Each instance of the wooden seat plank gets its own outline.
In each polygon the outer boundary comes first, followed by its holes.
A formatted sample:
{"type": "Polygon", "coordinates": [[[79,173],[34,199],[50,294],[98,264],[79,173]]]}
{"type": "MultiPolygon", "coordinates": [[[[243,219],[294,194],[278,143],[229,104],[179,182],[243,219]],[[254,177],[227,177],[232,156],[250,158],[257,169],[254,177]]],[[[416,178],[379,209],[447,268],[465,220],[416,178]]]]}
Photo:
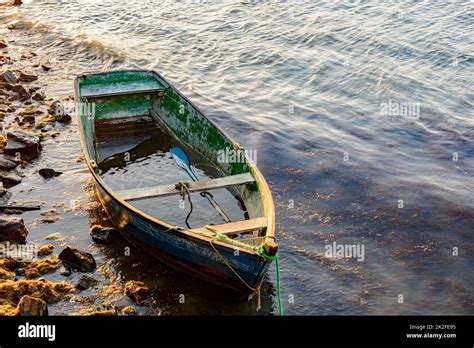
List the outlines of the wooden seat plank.
{"type": "Polygon", "coordinates": [[[206,226],[198,228],[191,229],[192,232],[203,234],[207,234],[212,235],[214,231],[218,233],[226,235],[233,234],[239,234],[250,233],[256,230],[268,227],[267,226],[267,217],[260,217],[252,219],[239,221],[235,222],[231,222],[226,224],[206,226]]]}
{"type": "MultiPolygon", "coordinates": [[[[195,192],[204,191],[238,185],[255,182],[255,180],[251,173],[245,173],[243,174],[235,175],[203,181],[191,182],[187,182],[190,192],[195,192]]],[[[180,194],[180,190],[176,188],[176,184],[172,185],[166,185],[155,187],[134,189],[116,192],[123,200],[130,201],[139,200],[180,194]]]]}

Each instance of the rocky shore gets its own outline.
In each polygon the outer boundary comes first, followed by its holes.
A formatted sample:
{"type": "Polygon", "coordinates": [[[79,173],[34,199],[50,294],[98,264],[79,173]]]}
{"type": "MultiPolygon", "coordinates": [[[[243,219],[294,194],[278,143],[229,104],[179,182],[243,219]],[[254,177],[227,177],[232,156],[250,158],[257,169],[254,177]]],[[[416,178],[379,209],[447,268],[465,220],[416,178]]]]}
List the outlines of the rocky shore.
{"type": "MultiPolygon", "coordinates": [[[[95,276],[98,266],[92,254],[69,245],[64,245],[58,250],[58,245],[29,243],[29,230],[22,217],[25,212],[33,210],[40,210],[42,224],[53,224],[60,219],[60,213],[56,209],[43,210],[41,205],[10,203],[12,195],[11,189],[20,184],[29,175],[36,175],[46,180],[54,180],[64,174],[54,168],[44,167],[31,173],[31,169],[42,156],[44,142],[55,138],[72,123],[72,114],[63,107],[65,101],[72,101],[72,96],[59,100],[50,98],[41,86],[39,76],[47,77],[53,67],[39,60],[34,52],[21,55],[19,59],[12,58],[10,44],[6,38],[0,36],[0,294],[0,315],[14,315],[41,316],[51,314],[48,309],[51,305],[66,301],[81,304],[76,312],[67,313],[73,315],[133,315],[137,312],[132,305],[145,303],[151,291],[145,284],[137,281],[130,281],[122,285],[114,283],[102,284],[95,276]],[[86,296],[81,296],[82,292],[101,286],[101,291],[92,300],[86,296]],[[113,294],[128,298],[129,303],[122,301],[120,305],[113,304],[109,299],[113,294]],[[63,277],[64,281],[53,281],[43,278],[53,273],[63,277]],[[79,276],[79,281],[71,282],[71,273],[79,276]]],[[[91,219],[90,237],[93,242],[101,245],[113,243],[117,238],[119,232],[110,227],[102,226],[99,219],[91,219]]],[[[53,233],[45,239],[52,241],[61,240],[62,236],[58,233],[53,233]]],[[[90,209],[101,209],[96,206],[90,209]]]]}

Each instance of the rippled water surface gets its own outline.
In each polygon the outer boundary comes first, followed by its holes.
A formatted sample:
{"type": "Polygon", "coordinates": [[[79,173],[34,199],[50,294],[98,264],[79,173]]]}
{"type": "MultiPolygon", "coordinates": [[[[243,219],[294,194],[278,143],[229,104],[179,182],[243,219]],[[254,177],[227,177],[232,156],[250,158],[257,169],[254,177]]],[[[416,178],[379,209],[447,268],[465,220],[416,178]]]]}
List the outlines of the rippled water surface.
{"type": "MultiPolygon", "coordinates": [[[[258,150],[257,164],[269,182],[277,207],[277,230],[280,246],[283,300],[286,314],[474,314],[474,192],[473,33],[474,9],[471,2],[431,1],[420,3],[369,1],[290,1],[213,1],[205,4],[193,1],[142,1],[128,2],[98,1],[26,2],[21,8],[0,7],[0,32],[21,52],[33,51],[53,68],[49,75],[40,77],[50,96],[72,95],[72,78],[81,72],[134,67],[157,69],[247,149],[258,150]],[[365,245],[365,260],[325,258],[325,246],[332,243],[365,245]],[[16,20],[17,30],[7,31],[6,24],[16,20]],[[400,115],[394,108],[405,105],[411,108],[400,115]],[[453,248],[458,248],[459,256],[453,256],[453,248]],[[397,302],[401,293],[405,303],[397,302]]],[[[25,213],[32,241],[40,241],[49,233],[62,231],[67,242],[90,250],[107,270],[102,277],[112,283],[138,278],[160,291],[153,313],[192,314],[256,314],[254,304],[165,268],[138,252],[131,259],[121,256],[121,245],[106,248],[93,245],[87,232],[90,218],[83,207],[91,200],[84,191],[90,179],[84,164],[73,161],[81,152],[75,124],[46,146],[42,160],[69,174],[47,184],[38,178],[26,180],[12,191],[15,198],[40,199],[47,206],[75,199],[82,204],[67,213],[59,222],[48,226],[36,223],[36,213],[25,213]],[[191,300],[184,306],[177,303],[176,295],[185,292],[191,300]]],[[[273,268],[266,282],[262,314],[275,313],[276,307],[274,285],[275,275],[273,268]]]]}

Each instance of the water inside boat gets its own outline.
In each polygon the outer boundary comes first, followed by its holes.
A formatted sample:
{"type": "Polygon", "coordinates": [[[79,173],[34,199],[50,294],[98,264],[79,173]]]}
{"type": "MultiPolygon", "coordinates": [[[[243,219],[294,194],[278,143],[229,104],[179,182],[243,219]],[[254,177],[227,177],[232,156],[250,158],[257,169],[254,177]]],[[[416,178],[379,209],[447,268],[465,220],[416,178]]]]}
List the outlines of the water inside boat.
{"type": "MultiPolygon", "coordinates": [[[[181,143],[150,118],[140,123],[117,124],[109,123],[96,127],[96,147],[98,163],[101,177],[110,188],[116,192],[133,189],[154,187],[192,181],[186,172],[177,166],[170,152],[171,147],[179,147],[184,150],[190,160],[191,166],[198,178],[202,181],[224,176],[211,162],[197,152],[181,143]]],[[[152,216],[175,226],[186,227],[185,221],[190,209],[190,203],[179,195],[173,195],[139,200],[130,202],[135,207],[152,216]]],[[[192,192],[191,197],[193,211],[188,221],[191,228],[212,224],[220,224],[224,223],[223,219],[204,197],[198,192],[192,192]]],[[[243,204],[236,191],[231,188],[212,189],[212,194],[217,202],[232,221],[243,220],[247,218],[243,204]]]]}

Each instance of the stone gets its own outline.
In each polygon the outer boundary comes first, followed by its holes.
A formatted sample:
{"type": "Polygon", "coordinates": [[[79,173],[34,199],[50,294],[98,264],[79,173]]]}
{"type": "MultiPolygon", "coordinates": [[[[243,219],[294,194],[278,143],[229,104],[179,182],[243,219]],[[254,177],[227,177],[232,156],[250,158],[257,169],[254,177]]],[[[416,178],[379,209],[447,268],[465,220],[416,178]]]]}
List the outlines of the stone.
{"type": "Polygon", "coordinates": [[[51,67],[47,66],[48,65],[41,64],[41,68],[45,71],[47,72],[51,70],[51,67]]]}
{"type": "Polygon", "coordinates": [[[150,292],[150,288],[146,287],[144,283],[139,281],[130,281],[126,283],[125,288],[125,295],[129,297],[134,303],[139,304],[144,301],[150,292]]]}
{"type": "Polygon", "coordinates": [[[38,76],[34,75],[27,74],[22,72],[19,73],[18,79],[23,82],[32,82],[38,80],[38,76]]]}
{"type": "Polygon", "coordinates": [[[13,87],[14,91],[18,93],[21,98],[27,100],[31,98],[31,96],[29,92],[21,85],[17,84],[18,85],[13,85],[13,87]]]}
{"type": "Polygon", "coordinates": [[[80,291],[87,290],[87,289],[95,287],[99,282],[99,281],[92,277],[85,275],[83,276],[82,276],[78,282],[75,287],[80,291]]]}
{"type": "Polygon", "coordinates": [[[18,79],[16,75],[11,71],[8,70],[3,73],[0,74],[0,82],[4,82],[10,84],[16,84],[18,81],[18,79]]]}
{"type": "Polygon", "coordinates": [[[39,136],[32,133],[27,132],[20,130],[7,131],[7,137],[6,146],[3,152],[8,155],[14,156],[18,153],[20,153],[24,159],[28,160],[37,158],[39,156],[41,148],[40,140],[39,136]]]}
{"type": "Polygon", "coordinates": [[[64,238],[64,236],[60,233],[55,233],[51,234],[45,237],[46,240],[63,240],[64,238]]]}
{"type": "Polygon", "coordinates": [[[136,311],[134,307],[130,306],[126,306],[121,310],[121,314],[123,315],[130,316],[136,315],[136,311]]]}
{"type": "Polygon", "coordinates": [[[8,171],[12,170],[17,167],[18,164],[8,158],[10,156],[5,157],[4,155],[0,155],[0,170],[4,170],[8,171]]]}
{"type": "Polygon", "coordinates": [[[91,254],[68,246],[59,254],[58,258],[67,264],[82,271],[87,272],[92,272],[96,268],[96,264],[95,260],[91,254]]]}
{"type": "Polygon", "coordinates": [[[67,276],[71,275],[71,271],[67,266],[66,268],[63,264],[63,266],[61,266],[60,270],[60,274],[63,276],[67,276]]]}
{"type": "Polygon", "coordinates": [[[36,101],[42,101],[46,99],[46,97],[44,93],[40,92],[34,92],[33,96],[32,94],[32,99],[36,101]]]}
{"type": "Polygon", "coordinates": [[[25,243],[27,235],[28,235],[28,231],[24,223],[23,219],[16,217],[4,218],[0,217],[0,242],[6,241],[20,243],[25,243]]]}
{"type": "Polygon", "coordinates": [[[49,179],[55,177],[56,177],[62,174],[62,172],[56,172],[55,170],[48,168],[43,168],[39,170],[39,174],[45,179],[49,179]]]}
{"type": "Polygon", "coordinates": [[[0,173],[0,178],[2,183],[5,188],[10,188],[17,185],[21,183],[22,179],[22,178],[15,174],[11,173],[4,175],[0,173]]]}
{"type": "Polygon", "coordinates": [[[99,225],[93,225],[90,230],[90,234],[94,242],[102,244],[110,244],[114,242],[117,238],[119,232],[117,229],[109,227],[103,227],[99,225]]]}
{"type": "Polygon", "coordinates": [[[31,124],[34,124],[35,122],[35,116],[33,115],[25,115],[24,117],[23,115],[23,120],[31,124]]]}
{"type": "Polygon", "coordinates": [[[39,256],[44,256],[52,254],[54,250],[54,246],[52,245],[43,245],[38,249],[37,254],[39,256]]]}
{"type": "Polygon", "coordinates": [[[48,109],[48,113],[53,116],[56,121],[62,123],[68,123],[72,120],[71,116],[66,113],[63,107],[59,101],[55,101],[50,104],[50,105],[48,109]]]}
{"type": "Polygon", "coordinates": [[[48,316],[48,308],[47,303],[43,300],[39,298],[33,297],[28,295],[24,295],[20,300],[17,307],[19,316],[48,316]]]}
{"type": "Polygon", "coordinates": [[[0,49],[2,49],[8,47],[8,45],[2,40],[0,40],[0,49]]]}

